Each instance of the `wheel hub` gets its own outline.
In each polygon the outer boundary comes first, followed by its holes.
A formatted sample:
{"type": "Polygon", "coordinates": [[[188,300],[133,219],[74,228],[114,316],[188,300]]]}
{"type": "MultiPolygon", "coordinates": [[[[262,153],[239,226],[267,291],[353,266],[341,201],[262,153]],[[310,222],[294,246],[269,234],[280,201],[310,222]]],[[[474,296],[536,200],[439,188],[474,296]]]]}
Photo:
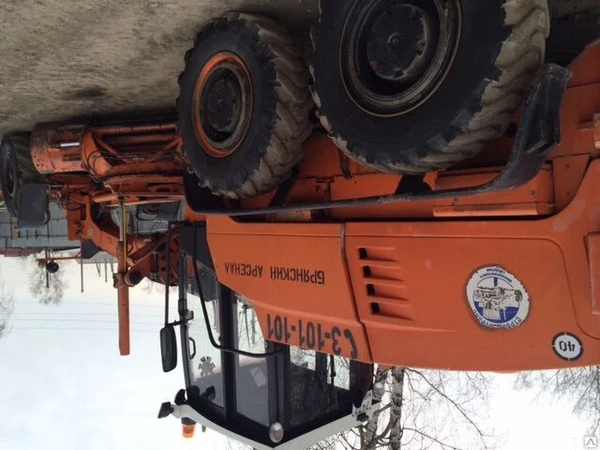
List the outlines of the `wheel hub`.
{"type": "Polygon", "coordinates": [[[371,35],[367,43],[367,54],[370,66],[373,71],[378,77],[388,81],[410,83],[422,76],[430,63],[435,49],[434,34],[433,29],[436,23],[428,12],[414,5],[408,4],[399,4],[386,9],[376,18],[370,31],[371,35]]]}
{"type": "Polygon", "coordinates": [[[216,77],[214,81],[209,80],[207,87],[207,102],[205,111],[207,122],[217,131],[225,133],[232,133],[239,123],[241,112],[241,89],[237,79],[229,72],[223,69],[224,75],[217,72],[212,76],[216,77]],[[222,76],[224,78],[217,78],[222,76]]]}
{"type": "Polygon", "coordinates": [[[369,114],[380,116],[394,116],[406,114],[425,102],[437,91],[453,64],[461,32],[460,0],[361,0],[348,12],[341,38],[340,51],[340,65],[342,69],[342,77],[348,94],[359,107],[369,114]]]}
{"type": "Polygon", "coordinates": [[[211,156],[221,158],[231,155],[238,147],[249,127],[252,113],[252,91],[251,82],[247,68],[243,62],[238,56],[228,52],[224,52],[215,55],[208,61],[199,75],[194,92],[194,125],[197,137],[202,144],[202,149],[211,156]]]}

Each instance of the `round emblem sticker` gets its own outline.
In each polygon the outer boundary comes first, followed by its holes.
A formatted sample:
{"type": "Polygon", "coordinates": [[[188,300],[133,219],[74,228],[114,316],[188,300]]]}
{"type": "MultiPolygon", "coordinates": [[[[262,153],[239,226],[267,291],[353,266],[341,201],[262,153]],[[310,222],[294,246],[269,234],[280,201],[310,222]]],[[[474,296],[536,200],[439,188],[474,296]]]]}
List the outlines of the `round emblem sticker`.
{"type": "Polygon", "coordinates": [[[466,291],[469,305],[477,321],[484,327],[500,329],[512,329],[521,325],[526,319],[529,313],[530,305],[529,295],[524,286],[515,276],[499,266],[488,266],[477,270],[471,277],[467,284],[466,291]]]}
{"type": "Polygon", "coordinates": [[[552,346],[555,353],[561,359],[568,361],[575,361],[581,358],[583,354],[583,343],[578,337],[570,333],[565,332],[557,334],[554,338],[552,346]]]}

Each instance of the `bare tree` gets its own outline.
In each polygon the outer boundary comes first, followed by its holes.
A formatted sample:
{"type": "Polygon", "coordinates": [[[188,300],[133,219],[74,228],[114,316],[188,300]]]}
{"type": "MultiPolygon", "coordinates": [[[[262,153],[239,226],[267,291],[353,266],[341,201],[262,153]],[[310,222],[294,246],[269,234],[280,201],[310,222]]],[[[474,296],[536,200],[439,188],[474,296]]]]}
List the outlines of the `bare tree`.
{"type": "Polygon", "coordinates": [[[600,430],[600,366],[591,366],[549,371],[525,372],[519,374],[515,383],[515,387],[521,390],[534,388],[537,392],[536,399],[541,400],[545,399],[551,402],[556,401],[564,401],[568,404],[572,404],[572,410],[577,415],[590,423],[588,432],[591,436],[597,434],[600,430]]]}
{"type": "Polygon", "coordinates": [[[395,450],[406,449],[421,449],[456,450],[469,448],[490,449],[497,445],[497,440],[483,425],[492,378],[479,372],[465,373],[424,370],[397,367],[387,370],[376,369],[375,381],[382,381],[386,386],[386,394],[382,400],[383,405],[365,425],[338,436],[329,439],[317,445],[317,450],[331,450],[342,447],[346,450],[376,450],[382,448],[395,450]]]}
{"type": "Polygon", "coordinates": [[[6,335],[10,330],[10,317],[13,310],[14,305],[12,292],[7,291],[3,283],[0,287],[0,339],[6,335]]]}
{"type": "Polygon", "coordinates": [[[67,287],[67,283],[64,270],[60,269],[55,273],[47,273],[44,266],[39,266],[33,256],[29,261],[31,266],[30,271],[30,284],[29,288],[32,295],[43,304],[59,304],[63,299],[67,287]]]}
{"type": "MultiPolygon", "coordinates": [[[[165,294],[165,284],[160,282],[154,281],[148,278],[144,278],[134,289],[140,289],[144,294],[149,295],[161,295],[161,296],[165,294]]],[[[171,286],[169,289],[170,295],[173,298],[177,298],[179,291],[178,286],[171,286]]]]}
{"type": "Polygon", "coordinates": [[[144,278],[139,285],[144,293],[149,294],[157,294],[164,293],[165,286],[163,284],[153,281],[148,278],[144,278]]]}

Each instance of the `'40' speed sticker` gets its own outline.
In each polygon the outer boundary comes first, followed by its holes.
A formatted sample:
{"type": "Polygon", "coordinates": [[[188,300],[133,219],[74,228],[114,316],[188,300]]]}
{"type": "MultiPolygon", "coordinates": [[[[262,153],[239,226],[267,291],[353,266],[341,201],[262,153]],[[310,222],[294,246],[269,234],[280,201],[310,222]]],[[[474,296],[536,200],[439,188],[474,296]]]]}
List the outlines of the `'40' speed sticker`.
{"type": "Polygon", "coordinates": [[[552,347],[556,355],[560,358],[566,361],[575,361],[580,359],[583,354],[583,343],[578,337],[573,334],[567,332],[563,332],[556,335],[553,339],[552,347]]]}
{"type": "Polygon", "coordinates": [[[512,274],[499,266],[487,266],[479,269],[472,275],[467,284],[466,291],[468,303],[476,319],[480,325],[488,328],[505,329],[512,329],[521,325],[527,318],[530,308],[530,300],[529,295],[523,284],[512,274]]]}

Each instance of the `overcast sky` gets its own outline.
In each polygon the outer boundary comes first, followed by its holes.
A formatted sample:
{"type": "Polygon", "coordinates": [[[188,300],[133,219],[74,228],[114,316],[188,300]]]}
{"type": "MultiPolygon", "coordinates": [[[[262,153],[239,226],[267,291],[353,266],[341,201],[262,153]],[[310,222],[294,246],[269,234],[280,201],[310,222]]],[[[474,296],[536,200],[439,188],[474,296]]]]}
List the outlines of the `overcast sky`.
{"type": "MultiPolygon", "coordinates": [[[[132,355],[123,359],[118,354],[118,345],[115,290],[96,274],[95,267],[88,267],[85,276],[85,294],[79,293],[79,272],[76,266],[68,268],[69,287],[63,303],[59,307],[39,305],[28,292],[27,272],[20,267],[21,260],[0,258],[0,274],[7,286],[15,290],[15,304],[11,333],[0,341],[0,450],[136,450],[223,449],[231,446],[224,437],[212,432],[201,434],[198,429],[194,440],[183,440],[179,422],[172,418],[160,420],[156,418],[161,402],[172,399],[177,390],[185,385],[181,365],[172,374],[163,374],[161,367],[158,334],[162,325],[163,297],[159,294],[149,295],[138,289],[132,291],[131,300],[132,355]]],[[[512,391],[513,375],[498,375],[491,403],[491,418],[496,434],[506,436],[502,450],[582,450],[586,424],[574,417],[567,405],[532,404],[533,394],[512,391]]]]}

